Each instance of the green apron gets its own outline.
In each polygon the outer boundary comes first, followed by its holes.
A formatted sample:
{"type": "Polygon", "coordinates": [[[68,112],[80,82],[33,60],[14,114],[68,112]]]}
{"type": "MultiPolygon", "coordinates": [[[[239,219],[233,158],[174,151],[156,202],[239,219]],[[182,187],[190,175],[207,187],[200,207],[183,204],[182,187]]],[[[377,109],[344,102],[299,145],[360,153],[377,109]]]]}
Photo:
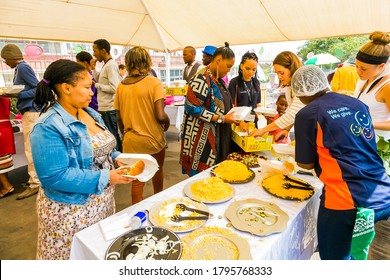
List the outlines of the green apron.
{"type": "Polygon", "coordinates": [[[367,258],[369,247],[375,235],[374,224],[374,210],[370,209],[362,208],[357,208],[357,212],[356,217],[355,224],[353,232],[351,248],[351,253],[352,259],[357,260],[366,260],[367,258]]]}

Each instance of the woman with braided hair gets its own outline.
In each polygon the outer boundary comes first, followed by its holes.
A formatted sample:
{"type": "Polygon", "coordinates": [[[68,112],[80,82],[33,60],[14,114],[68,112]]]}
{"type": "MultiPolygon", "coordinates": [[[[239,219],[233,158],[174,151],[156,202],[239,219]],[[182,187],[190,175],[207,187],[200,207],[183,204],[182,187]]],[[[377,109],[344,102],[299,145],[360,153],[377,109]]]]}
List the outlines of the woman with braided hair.
{"type": "Polygon", "coordinates": [[[254,53],[246,52],[242,57],[239,67],[238,76],[232,79],[229,84],[229,91],[231,95],[233,100],[234,106],[247,106],[253,109],[260,105],[261,99],[260,81],[258,80],[257,76],[258,56],[254,53]]]}

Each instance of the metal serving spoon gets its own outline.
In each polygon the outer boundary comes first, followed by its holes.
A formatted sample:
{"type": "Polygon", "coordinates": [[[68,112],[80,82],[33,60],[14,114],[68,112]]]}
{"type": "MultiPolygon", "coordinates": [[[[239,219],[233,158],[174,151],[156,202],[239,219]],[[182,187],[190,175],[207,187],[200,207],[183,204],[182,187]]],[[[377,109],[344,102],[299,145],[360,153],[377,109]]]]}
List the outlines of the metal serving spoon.
{"type": "Polygon", "coordinates": [[[176,208],[181,210],[182,211],[189,211],[197,213],[203,215],[210,216],[210,213],[205,211],[200,210],[195,208],[191,208],[185,205],[186,204],[179,203],[177,205],[176,203],[176,208]]]}

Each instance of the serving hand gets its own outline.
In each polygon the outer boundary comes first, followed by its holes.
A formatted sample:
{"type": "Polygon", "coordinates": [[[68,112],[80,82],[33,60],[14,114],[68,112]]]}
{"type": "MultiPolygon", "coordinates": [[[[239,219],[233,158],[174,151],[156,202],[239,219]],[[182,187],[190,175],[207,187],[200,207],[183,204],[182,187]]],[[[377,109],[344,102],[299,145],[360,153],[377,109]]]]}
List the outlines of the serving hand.
{"type": "Polygon", "coordinates": [[[224,122],[228,124],[233,124],[233,123],[237,125],[239,125],[240,121],[241,120],[235,120],[233,116],[234,112],[232,112],[230,113],[225,115],[224,118],[224,122]]]}
{"type": "Polygon", "coordinates": [[[263,129],[258,129],[251,131],[248,136],[258,137],[262,137],[267,131],[266,131],[263,129]]]}
{"type": "Polygon", "coordinates": [[[290,132],[286,130],[282,130],[282,131],[275,135],[274,140],[275,141],[281,140],[282,139],[287,138],[287,137],[289,133],[290,132]]]}

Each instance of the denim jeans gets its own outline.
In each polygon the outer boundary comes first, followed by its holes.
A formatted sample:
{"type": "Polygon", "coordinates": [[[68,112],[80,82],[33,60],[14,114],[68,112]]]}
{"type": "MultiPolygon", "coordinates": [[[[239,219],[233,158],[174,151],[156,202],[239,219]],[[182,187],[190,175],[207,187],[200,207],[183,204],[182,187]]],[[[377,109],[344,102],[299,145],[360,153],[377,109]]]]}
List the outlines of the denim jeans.
{"type": "Polygon", "coordinates": [[[122,140],[119,134],[117,122],[117,115],[116,110],[111,110],[113,111],[99,111],[103,120],[105,124],[109,130],[114,136],[117,142],[116,150],[120,152],[122,152],[122,140]]]}

